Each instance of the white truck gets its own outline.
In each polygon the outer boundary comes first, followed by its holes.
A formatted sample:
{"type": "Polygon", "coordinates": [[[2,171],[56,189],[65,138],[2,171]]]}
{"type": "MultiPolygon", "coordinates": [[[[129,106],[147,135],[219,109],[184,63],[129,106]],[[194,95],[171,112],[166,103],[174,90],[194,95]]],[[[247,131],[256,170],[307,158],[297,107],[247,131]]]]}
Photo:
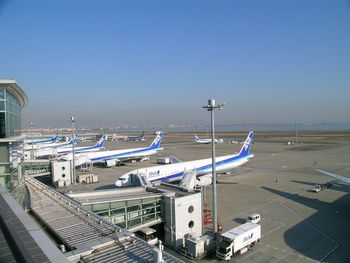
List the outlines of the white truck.
{"type": "Polygon", "coordinates": [[[246,223],[221,234],[221,239],[217,245],[216,256],[220,259],[225,260],[229,260],[235,255],[239,255],[244,253],[254,246],[256,242],[260,240],[261,236],[261,225],[249,222],[248,222],[246,223]]]}

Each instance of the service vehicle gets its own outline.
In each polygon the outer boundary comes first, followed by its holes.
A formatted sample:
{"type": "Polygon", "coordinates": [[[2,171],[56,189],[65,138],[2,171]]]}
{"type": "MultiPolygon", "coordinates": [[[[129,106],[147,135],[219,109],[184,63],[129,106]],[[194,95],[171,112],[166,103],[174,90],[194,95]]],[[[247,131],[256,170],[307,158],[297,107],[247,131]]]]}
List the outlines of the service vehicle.
{"type": "Polygon", "coordinates": [[[319,184],[315,185],[313,189],[312,190],[312,191],[317,193],[321,191],[322,189],[321,185],[317,185],[319,184]]]}
{"type": "Polygon", "coordinates": [[[254,213],[255,214],[250,214],[252,215],[248,216],[248,221],[256,224],[260,222],[261,221],[261,217],[260,214],[254,213]]]}
{"type": "Polygon", "coordinates": [[[156,235],[156,230],[152,228],[148,227],[146,227],[139,230],[140,231],[135,232],[135,235],[139,237],[144,240],[151,245],[155,245],[158,244],[158,237],[156,235]]]}
{"type": "Polygon", "coordinates": [[[217,246],[216,254],[217,258],[224,260],[230,260],[234,255],[238,255],[242,254],[246,252],[256,244],[256,242],[260,241],[261,235],[261,225],[250,222],[246,223],[221,234],[221,238],[217,246]]]}

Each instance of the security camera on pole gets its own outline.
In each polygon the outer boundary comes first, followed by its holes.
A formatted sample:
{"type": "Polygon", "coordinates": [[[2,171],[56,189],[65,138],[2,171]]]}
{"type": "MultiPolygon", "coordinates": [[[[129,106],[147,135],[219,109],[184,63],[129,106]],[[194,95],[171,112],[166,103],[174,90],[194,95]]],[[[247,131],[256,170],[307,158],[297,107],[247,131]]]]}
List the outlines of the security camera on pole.
{"type": "Polygon", "coordinates": [[[208,105],[202,107],[206,110],[211,112],[211,134],[212,154],[212,199],[213,219],[213,232],[216,233],[218,228],[217,211],[217,204],[216,177],[215,154],[215,135],[214,114],[214,110],[216,109],[223,110],[224,104],[221,104],[216,106],[215,100],[213,99],[209,99],[208,101],[208,105]]]}

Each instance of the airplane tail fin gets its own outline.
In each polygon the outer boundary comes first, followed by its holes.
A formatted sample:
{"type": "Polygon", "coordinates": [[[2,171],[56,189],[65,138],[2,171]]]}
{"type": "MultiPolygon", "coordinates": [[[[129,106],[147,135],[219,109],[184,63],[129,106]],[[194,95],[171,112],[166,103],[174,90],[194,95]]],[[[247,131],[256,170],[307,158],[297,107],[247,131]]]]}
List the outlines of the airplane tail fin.
{"type": "Polygon", "coordinates": [[[55,136],[51,138],[51,141],[54,142],[57,140],[58,136],[58,132],[57,131],[55,136]]]}
{"type": "Polygon", "coordinates": [[[194,135],[195,141],[200,140],[200,139],[195,133],[194,135]]]}
{"type": "Polygon", "coordinates": [[[106,135],[103,135],[95,145],[96,148],[100,148],[104,147],[106,140],[106,135]]]}
{"type": "Polygon", "coordinates": [[[77,142],[77,136],[78,135],[74,134],[73,138],[70,139],[68,143],[68,145],[75,145],[77,142]]]}
{"type": "Polygon", "coordinates": [[[144,136],[145,132],[143,131],[141,135],[139,137],[140,140],[144,140],[144,136]]]}
{"type": "Polygon", "coordinates": [[[251,144],[252,146],[253,138],[254,136],[253,131],[250,131],[241,149],[239,153],[239,156],[246,156],[250,154],[251,144]]]}
{"type": "Polygon", "coordinates": [[[163,132],[161,132],[163,131],[159,132],[157,136],[152,143],[149,148],[150,149],[156,149],[160,148],[160,145],[163,138],[163,132]]]}

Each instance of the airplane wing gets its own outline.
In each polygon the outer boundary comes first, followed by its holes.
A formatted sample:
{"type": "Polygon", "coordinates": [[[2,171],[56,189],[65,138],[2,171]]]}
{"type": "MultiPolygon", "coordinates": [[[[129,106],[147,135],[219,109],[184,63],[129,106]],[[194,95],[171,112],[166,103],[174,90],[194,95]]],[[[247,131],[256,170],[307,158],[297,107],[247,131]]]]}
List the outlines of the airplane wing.
{"type": "Polygon", "coordinates": [[[348,184],[350,184],[350,178],[349,178],[342,176],[338,175],[328,172],[318,169],[316,169],[316,171],[325,175],[335,178],[344,182],[348,184]]]}

